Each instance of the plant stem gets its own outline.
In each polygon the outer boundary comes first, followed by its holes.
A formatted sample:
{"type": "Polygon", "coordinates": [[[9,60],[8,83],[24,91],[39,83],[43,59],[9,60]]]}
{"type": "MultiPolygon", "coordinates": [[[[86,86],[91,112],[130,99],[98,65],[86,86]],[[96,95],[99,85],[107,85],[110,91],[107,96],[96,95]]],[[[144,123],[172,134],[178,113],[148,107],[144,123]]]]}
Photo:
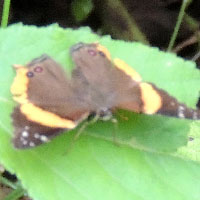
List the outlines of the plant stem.
{"type": "Polygon", "coordinates": [[[8,24],[9,13],[10,5],[10,0],[4,0],[3,11],[1,23],[1,27],[4,28],[6,28],[8,24]]]}
{"type": "Polygon", "coordinates": [[[0,175],[0,183],[1,183],[8,186],[13,189],[16,189],[17,187],[17,185],[8,180],[0,175]]]}
{"type": "Polygon", "coordinates": [[[171,51],[174,45],[178,32],[180,28],[181,22],[182,24],[183,17],[185,13],[185,10],[188,4],[188,0],[183,0],[180,10],[176,24],[176,25],[174,29],[174,31],[171,38],[167,51],[171,51]]]}
{"type": "Polygon", "coordinates": [[[107,0],[107,1],[110,6],[114,10],[116,9],[119,14],[120,12],[122,19],[126,20],[127,23],[129,27],[130,33],[132,33],[132,37],[136,40],[140,41],[145,44],[149,44],[149,43],[146,37],[142,32],[135,21],[133,17],[131,16],[130,15],[124,5],[122,1],[120,0],[114,0],[116,1],[111,0],[107,0]]]}
{"type": "Polygon", "coordinates": [[[17,200],[21,197],[24,196],[25,192],[23,189],[24,188],[19,187],[14,190],[3,199],[6,200],[17,200]]]}

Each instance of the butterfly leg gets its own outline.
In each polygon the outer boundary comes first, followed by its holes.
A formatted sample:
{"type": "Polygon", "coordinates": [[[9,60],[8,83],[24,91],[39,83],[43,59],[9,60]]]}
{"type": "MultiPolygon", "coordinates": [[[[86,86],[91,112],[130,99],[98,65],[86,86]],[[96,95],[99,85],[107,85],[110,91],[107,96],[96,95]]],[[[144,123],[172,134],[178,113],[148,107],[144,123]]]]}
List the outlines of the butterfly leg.
{"type": "Polygon", "coordinates": [[[118,120],[117,119],[113,117],[111,120],[112,124],[113,122],[114,128],[112,132],[113,138],[113,143],[117,146],[119,146],[119,142],[117,140],[117,133],[116,135],[118,128],[118,120]]]}
{"type": "Polygon", "coordinates": [[[99,118],[99,115],[93,115],[95,116],[91,119],[89,119],[83,122],[80,127],[77,131],[72,140],[69,147],[68,148],[67,153],[72,149],[76,141],[77,139],[78,141],[78,139],[85,129],[85,128],[91,124],[95,123],[99,118]]]}

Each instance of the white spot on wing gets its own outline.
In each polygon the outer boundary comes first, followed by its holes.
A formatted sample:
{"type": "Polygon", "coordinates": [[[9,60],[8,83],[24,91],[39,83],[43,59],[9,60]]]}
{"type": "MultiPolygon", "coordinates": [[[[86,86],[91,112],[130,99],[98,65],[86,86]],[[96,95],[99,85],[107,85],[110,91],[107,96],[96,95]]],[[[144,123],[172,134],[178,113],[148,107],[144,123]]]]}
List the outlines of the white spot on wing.
{"type": "Polygon", "coordinates": [[[38,139],[40,137],[39,133],[35,133],[34,136],[34,138],[38,139]]]}
{"type": "Polygon", "coordinates": [[[34,147],[35,145],[35,143],[34,142],[30,142],[29,145],[30,147],[34,147]]]}
{"type": "Polygon", "coordinates": [[[25,139],[22,135],[20,138],[20,140],[24,146],[28,144],[28,141],[26,139],[26,137],[25,139]]]}
{"type": "Polygon", "coordinates": [[[24,140],[22,141],[23,145],[27,145],[28,143],[28,141],[26,140],[24,140]]]}
{"type": "Polygon", "coordinates": [[[49,141],[48,137],[44,135],[40,135],[39,133],[35,133],[34,136],[34,138],[41,140],[42,142],[46,142],[49,141]]]}
{"type": "Polygon", "coordinates": [[[28,137],[29,135],[30,134],[26,131],[23,131],[22,133],[22,137],[28,137]]]}
{"type": "Polygon", "coordinates": [[[171,107],[172,106],[175,106],[175,102],[171,101],[173,102],[170,102],[171,107]]]}
{"type": "Polygon", "coordinates": [[[198,115],[196,111],[193,111],[193,119],[196,119],[194,120],[198,119],[198,115]]]}
{"type": "Polygon", "coordinates": [[[48,138],[46,136],[42,135],[41,134],[40,139],[41,141],[46,142],[48,141],[48,138]]]}
{"type": "Polygon", "coordinates": [[[25,130],[29,130],[31,128],[29,126],[25,126],[25,130]]]}
{"type": "Polygon", "coordinates": [[[178,108],[178,117],[181,118],[185,118],[184,112],[185,108],[184,107],[180,105],[178,108]]]}

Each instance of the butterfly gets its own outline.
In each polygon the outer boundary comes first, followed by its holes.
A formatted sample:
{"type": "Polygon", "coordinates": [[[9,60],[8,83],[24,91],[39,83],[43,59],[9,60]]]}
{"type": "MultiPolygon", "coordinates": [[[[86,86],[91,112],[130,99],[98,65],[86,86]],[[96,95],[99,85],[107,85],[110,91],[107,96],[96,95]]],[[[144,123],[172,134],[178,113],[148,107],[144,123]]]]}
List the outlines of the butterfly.
{"type": "Polygon", "coordinates": [[[21,149],[34,147],[49,141],[54,137],[64,131],[73,129],[81,122],[87,119],[93,114],[103,117],[112,115],[116,110],[121,109],[127,110],[138,113],[151,114],[158,114],[181,118],[196,119],[200,119],[200,111],[192,109],[179,102],[173,97],[163,90],[151,83],[143,82],[140,76],[135,70],[119,59],[111,60],[111,56],[106,48],[97,43],[85,44],[87,43],[79,43],[71,47],[70,54],[75,65],[70,77],[68,77],[62,67],[53,59],[47,55],[43,55],[33,60],[25,66],[19,65],[14,65],[16,72],[16,76],[11,87],[11,91],[13,98],[18,104],[14,109],[12,115],[14,130],[13,144],[17,148],[21,149]]]}

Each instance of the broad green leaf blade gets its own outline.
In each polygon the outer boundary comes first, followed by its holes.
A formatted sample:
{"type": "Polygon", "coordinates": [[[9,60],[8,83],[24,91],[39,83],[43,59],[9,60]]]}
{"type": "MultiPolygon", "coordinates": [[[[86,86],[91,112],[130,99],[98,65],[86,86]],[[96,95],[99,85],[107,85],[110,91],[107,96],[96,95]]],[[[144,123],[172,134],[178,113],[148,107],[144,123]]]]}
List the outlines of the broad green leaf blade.
{"type": "MultiPolygon", "coordinates": [[[[188,105],[194,108],[200,89],[200,74],[193,63],[181,59],[172,54],[161,52],[157,49],[144,46],[139,43],[130,43],[111,40],[109,36],[101,38],[91,33],[89,29],[85,28],[77,30],[59,28],[56,24],[43,28],[39,28],[17,24],[5,29],[0,30],[0,105],[1,109],[0,116],[0,162],[4,164],[7,169],[16,174],[31,197],[35,200],[63,200],[67,198],[75,200],[88,199],[113,199],[117,200],[142,199],[199,199],[200,193],[200,164],[187,160],[193,158],[183,155],[177,154],[176,149],[186,145],[190,129],[191,121],[159,116],[147,116],[121,111],[115,114],[119,122],[117,128],[110,122],[98,122],[86,128],[78,140],[72,146],[72,141],[77,129],[57,137],[52,142],[30,150],[15,150],[10,141],[13,129],[10,115],[15,104],[12,99],[9,89],[15,75],[11,64],[24,64],[44,53],[48,54],[64,66],[67,74],[74,68],[69,55],[69,48],[74,44],[80,42],[94,42],[98,41],[109,49],[113,57],[121,58],[138,71],[146,81],[154,82],[158,87],[166,89],[169,93],[188,105]]],[[[199,122],[197,122],[195,131],[199,131],[199,122]]]]}

